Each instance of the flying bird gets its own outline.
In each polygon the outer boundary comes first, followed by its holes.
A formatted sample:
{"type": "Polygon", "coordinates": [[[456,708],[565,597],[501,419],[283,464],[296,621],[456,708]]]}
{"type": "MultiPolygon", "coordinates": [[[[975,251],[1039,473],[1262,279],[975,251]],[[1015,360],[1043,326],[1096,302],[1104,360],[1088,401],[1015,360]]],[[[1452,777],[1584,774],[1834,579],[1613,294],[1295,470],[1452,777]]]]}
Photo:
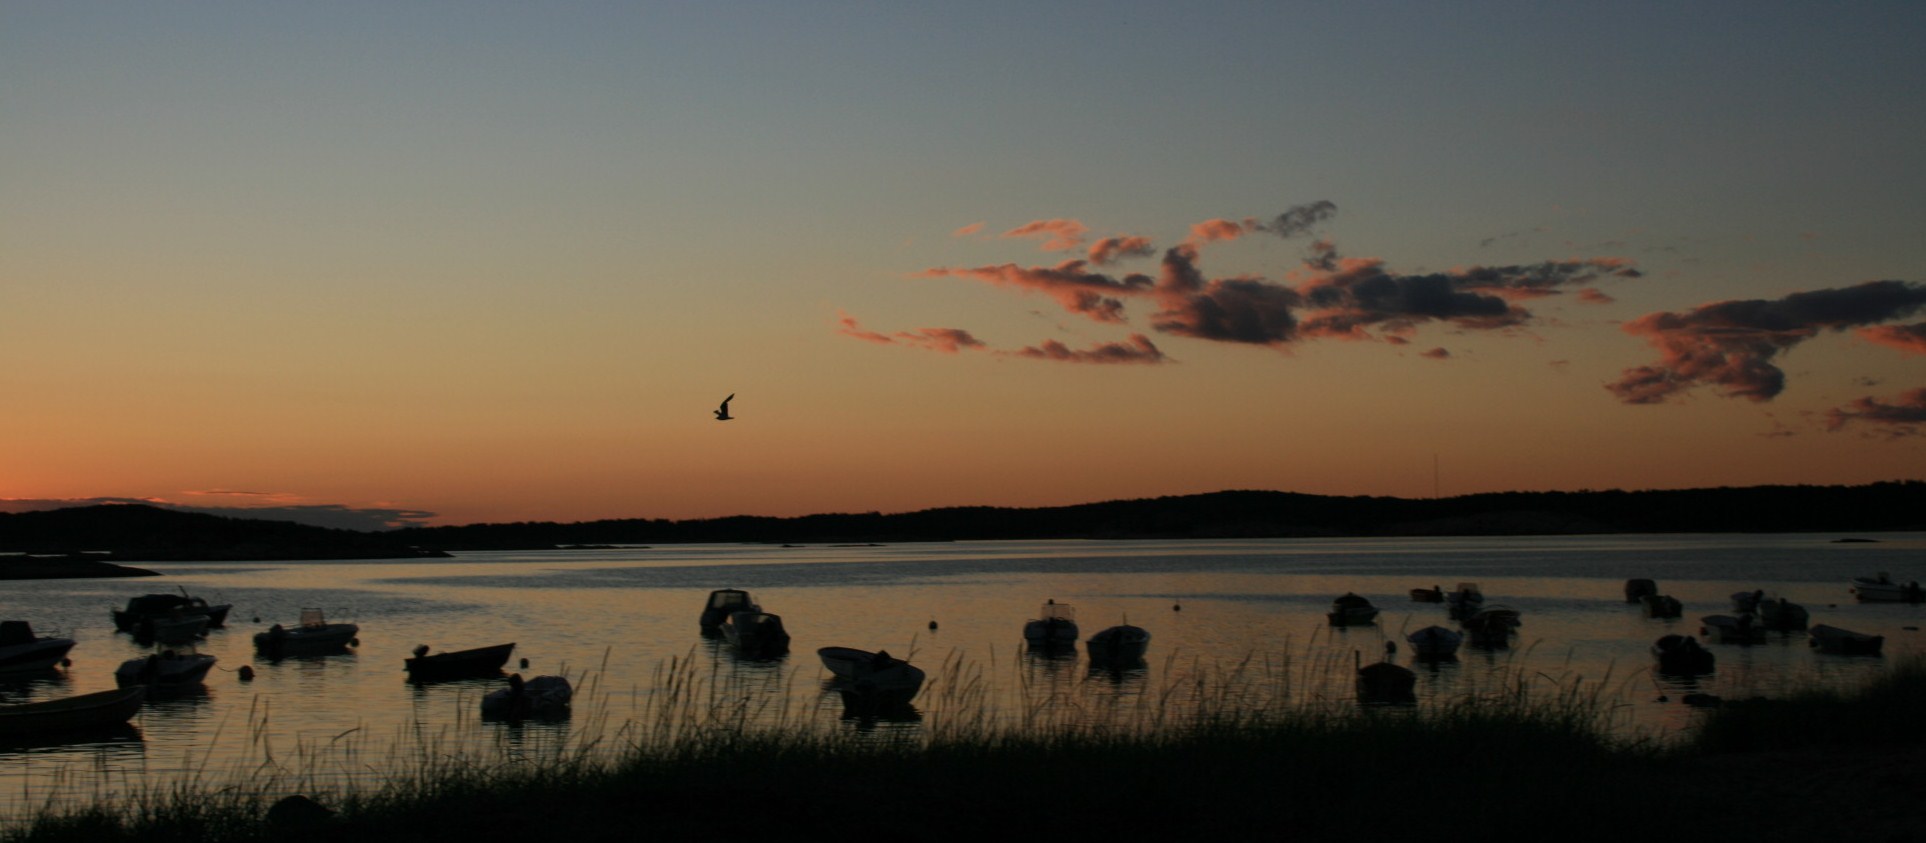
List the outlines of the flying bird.
{"type": "Polygon", "coordinates": [[[729,402],[733,399],[734,395],[732,394],[722,401],[720,408],[714,411],[715,418],[719,421],[724,421],[731,420],[735,417],[729,416],[729,402]]]}

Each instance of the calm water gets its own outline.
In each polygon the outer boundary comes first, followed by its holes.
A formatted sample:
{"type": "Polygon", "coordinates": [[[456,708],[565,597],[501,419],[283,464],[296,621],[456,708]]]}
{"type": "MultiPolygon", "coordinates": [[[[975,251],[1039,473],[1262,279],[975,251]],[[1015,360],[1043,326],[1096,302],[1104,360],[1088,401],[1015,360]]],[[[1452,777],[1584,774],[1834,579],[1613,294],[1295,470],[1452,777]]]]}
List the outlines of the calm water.
{"type": "Polygon", "coordinates": [[[1410,602],[1412,587],[1478,582],[1489,599],[1521,610],[1525,625],[1510,651],[1465,651],[1458,661],[1419,670],[1421,697],[1445,700],[1520,674],[1553,689],[1593,681],[1622,706],[1628,728],[1665,735],[1690,721],[1680,694],[1694,690],[1729,696],[1770,695],[1814,683],[1857,683],[1921,648],[1921,606],[1854,603],[1845,583],[1850,577],[1889,570],[1897,580],[1926,579],[1926,534],[1881,534],[1878,543],[1833,543],[1830,536],[1634,536],[1546,538],[1103,542],[984,542],[855,547],[717,545],[523,553],[473,553],[436,561],[154,564],[160,578],[8,582],[0,613],[76,639],[71,668],[55,676],[0,682],[0,701],[25,702],[109,689],[118,663],[150,652],[114,630],[108,613],[136,594],[180,588],[236,608],[198,649],[221,660],[202,691],[149,702],[129,732],[112,740],[0,749],[0,822],[50,800],[107,798],[189,777],[222,781],[251,776],[266,788],[372,780],[396,771],[424,741],[513,752],[623,735],[622,725],[646,710],[669,660],[687,660],[717,705],[864,734],[914,735],[942,721],[944,699],[930,689],[916,702],[923,718],[874,723],[844,720],[813,651],[826,644],[889,650],[931,670],[952,659],[976,679],[970,708],[1006,720],[1034,716],[1055,697],[1170,706],[1171,690],[1219,680],[1236,665],[1299,697],[1349,699],[1353,653],[1372,659],[1403,633],[1446,620],[1443,606],[1410,602]],[[1646,647],[1667,632],[1698,633],[1700,615],[1728,612],[1729,594],[1754,588],[1804,604],[1817,622],[1888,636],[1884,658],[1824,656],[1808,649],[1802,636],[1776,637],[1761,646],[1711,645],[1719,660],[1714,675],[1684,683],[1654,676],[1646,647]],[[458,649],[510,641],[525,675],[559,673],[590,689],[594,714],[559,724],[480,723],[478,697],[500,682],[409,685],[401,662],[417,644],[458,649]],[[1154,634],[1147,666],[1120,674],[1088,671],[1083,659],[1034,659],[1021,654],[1021,626],[1047,597],[1076,606],[1084,636],[1127,619],[1154,634]],[[708,591],[744,587],[787,622],[794,654],[776,662],[745,662],[697,633],[696,618],[708,591]],[[353,654],[272,662],[254,657],[250,636],[275,622],[291,623],[309,605],[362,626],[353,654]],[[1621,598],[1629,577],[1649,577],[1687,606],[1683,620],[1648,620],[1621,598]],[[1375,626],[1332,631],[1323,619],[1332,598],[1351,590],[1384,609],[1375,626]],[[258,671],[251,683],[234,673],[245,664],[258,671]]]}

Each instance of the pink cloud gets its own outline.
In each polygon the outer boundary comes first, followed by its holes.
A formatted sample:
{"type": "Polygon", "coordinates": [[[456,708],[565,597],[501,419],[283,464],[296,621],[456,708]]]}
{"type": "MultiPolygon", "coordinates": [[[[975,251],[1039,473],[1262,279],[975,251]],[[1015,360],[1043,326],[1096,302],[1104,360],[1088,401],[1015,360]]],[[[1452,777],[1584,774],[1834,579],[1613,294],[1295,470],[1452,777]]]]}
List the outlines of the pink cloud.
{"type": "Polygon", "coordinates": [[[1582,302],[1589,304],[1607,304],[1615,302],[1615,298],[1596,288],[1585,288],[1578,291],[1576,297],[1582,302]]]}
{"type": "Polygon", "coordinates": [[[1067,311],[1083,315],[1100,322],[1120,323],[1124,321],[1122,301],[1116,296],[1140,294],[1149,291],[1152,282],[1148,277],[1134,274],[1118,278],[1086,271],[1087,261],[1070,259],[1054,267],[1022,267],[1012,264],[971,268],[934,268],[920,274],[926,277],[962,277],[1027,291],[1040,292],[1053,298],[1067,311]]]}
{"type": "Polygon", "coordinates": [[[1445,360],[1451,358],[1451,353],[1446,349],[1442,347],[1437,347],[1419,354],[1424,358],[1436,360],[1445,360]]]}
{"type": "Polygon", "coordinates": [[[1121,259],[1131,257],[1145,257],[1155,254],[1149,238],[1137,236],[1103,238],[1091,246],[1088,253],[1090,263],[1101,266],[1111,264],[1121,259]]]}
{"type": "Polygon", "coordinates": [[[1926,354],[1926,322],[1907,325],[1894,325],[1878,326],[1858,329],[1856,333],[1865,340],[1912,354],[1926,354]]]}
{"type": "Polygon", "coordinates": [[[1085,350],[1072,350],[1062,343],[1054,340],[1045,341],[1038,346],[1026,347],[1010,354],[1014,356],[1063,362],[1098,364],[1162,364],[1170,361],[1148,338],[1140,334],[1132,334],[1126,343],[1102,343],[1085,350]]]}
{"type": "Polygon", "coordinates": [[[864,341],[887,345],[900,345],[948,354],[954,354],[964,350],[973,350],[985,348],[986,344],[975,338],[966,330],[951,328],[921,328],[914,331],[901,331],[891,334],[883,334],[861,328],[856,319],[842,313],[838,333],[864,341]]]}
{"type": "Polygon", "coordinates": [[[1060,251],[1078,248],[1083,243],[1083,236],[1089,231],[1085,225],[1075,219],[1051,219],[1030,222],[1002,234],[1003,238],[1043,238],[1045,241],[1041,247],[1047,251],[1060,251]]]}
{"type": "Polygon", "coordinates": [[[952,237],[967,237],[975,235],[981,232],[986,224],[982,222],[977,222],[961,227],[952,232],[952,237]]]}
{"type": "Polygon", "coordinates": [[[1246,224],[1223,219],[1211,219],[1191,225],[1190,235],[1186,242],[1194,246],[1204,243],[1235,240],[1247,233],[1246,224]]]}
{"type": "Polygon", "coordinates": [[[1648,314],[1623,325],[1623,331],[1644,338],[1661,353],[1658,363],[1626,369],[1618,381],[1606,386],[1626,404],[1657,404],[1703,383],[1722,388],[1725,395],[1761,402],[1772,400],[1784,389],[1784,372],[1773,364],[1775,356],[1827,330],[1838,331],[1904,317],[1926,307],[1926,285],[1901,281],[1874,281],[1850,287],[1794,293],[1777,300],[1733,300],[1711,303],[1683,313],[1663,312],[1648,314]]]}
{"type": "Polygon", "coordinates": [[[1838,432],[1849,424],[1885,425],[1889,434],[1896,437],[1921,434],[1920,425],[1926,425],[1926,388],[1909,390],[1891,403],[1868,397],[1856,399],[1847,406],[1830,410],[1827,415],[1827,429],[1838,432]]]}

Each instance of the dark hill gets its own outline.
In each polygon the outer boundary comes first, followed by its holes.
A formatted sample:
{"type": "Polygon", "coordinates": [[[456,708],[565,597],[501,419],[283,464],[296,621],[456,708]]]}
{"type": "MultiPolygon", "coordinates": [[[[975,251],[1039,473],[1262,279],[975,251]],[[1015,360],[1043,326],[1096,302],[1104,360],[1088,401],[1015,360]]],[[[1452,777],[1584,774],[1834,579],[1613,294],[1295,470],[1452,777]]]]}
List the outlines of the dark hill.
{"type": "Polygon", "coordinates": [[[1321,496],[1271,491],[1234,491],[1041,508],[957,507],[898,514],[825,514],[786,518],[747,516],[682,521],[625,519],[573,523],[529,522],[402,529],[389,534],[408,544],[445,549],[526,549],[572,545],[702,542],[865,542],[1069,538],[1093,539],[1526,535],[1679,532],[1858,532],[1926,530],[1926,482],[1904,481],[1855,486],[1778,486],[1645,491],[1508,492],[1435,499],[1321,496]]]}
{"type": "Polygon", "coordinates": [[[93,561],[190,561],[408,558],[446,555],[437,551],[421,551],[391,533],[369,533],[309,526],[289,522],[231,518],[184,512],[143,505],[116,504],[0,515],[0,553],[55,554],[87,554],[93,561]]]}

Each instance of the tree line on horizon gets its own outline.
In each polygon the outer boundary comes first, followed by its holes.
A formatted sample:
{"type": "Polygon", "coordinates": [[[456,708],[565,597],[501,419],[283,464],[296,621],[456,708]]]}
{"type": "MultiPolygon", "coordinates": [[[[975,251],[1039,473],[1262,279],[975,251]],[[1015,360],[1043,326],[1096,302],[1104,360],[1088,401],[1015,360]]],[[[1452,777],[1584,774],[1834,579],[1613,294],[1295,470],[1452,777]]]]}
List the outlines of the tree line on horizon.
{"type": "Polygon", "coordinates": [[[976,506],[940,508],[895,514],[873,512],[778,517],[744,516],[683,520],[634,518],[569,523],[539,522],[488,523],[364,532],[292,523],[181,512],[140,504],[115,504],[0,515],[0,554],[99,554],[114,561],[412,558],[465,550],[525,550],[587,545],[637,545],[679,543],[862,543],[1018,539],[1161,539],[1532,535],[1705,532],[1860,532],[1926,531],[1926,481],[1895,481],[1856,486],[1770,486],[1676,490],[1482,493],[1448,498],[1342,497],[1274,491],[1234,491],[1034,508],[976,506]]]}

